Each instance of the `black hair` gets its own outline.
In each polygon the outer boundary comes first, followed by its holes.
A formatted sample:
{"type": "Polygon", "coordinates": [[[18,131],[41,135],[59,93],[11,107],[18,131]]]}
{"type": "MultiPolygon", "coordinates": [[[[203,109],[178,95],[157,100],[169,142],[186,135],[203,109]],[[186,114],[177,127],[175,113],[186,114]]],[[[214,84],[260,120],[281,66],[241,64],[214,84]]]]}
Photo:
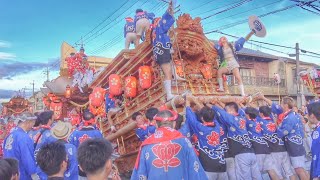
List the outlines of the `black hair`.
{"type": "Polygon", "coordinates": [[[94,116],[91,112],[87,110],[88,111],[84,111],[83,114],[83,120],[88,121],[92,119],[93,117],[94,119],[94,116]]]}
{"type": "Polygon", "coordinates": [[[183,120],[183,116],[179,114],[178,115],[178,116],[176,120],[176,124],[174,129],[179,130],[181,127],[183,120]]]}
{"type": "Polygon", "coordinates": [[[137,9],[136,12],[137,13],[143,12],[143,10],[141,9],[137,9]]]}
{"type": "Polygon", "coordinates": [[[3,160],[7,161],[11,168],[12,172],[12,176],[19,174],[19,161],[17,159],[11,158],[6,158],[3,160]]]}
{"type": "Polygon", "coordinates": [[[101,138],[93,138],[95,139],[90,139],[86,141],[85,141],[79,146],[77,156],[79,164],[82,170],[87,174],[95,174],[100,172],[105,165],[106,163],[111,157],[113,150],[111,143],[105,139],[101,138]]]}
{"type": "Polygon", "coordinates": [[[152,121],[154,117],[159,111],[157,108],[152,107],[148,109],[147,109],[145,114],[146,118],[150,121],[152,121]]]}
{"type": "Polygon", "coordinates": [[[10,164],[5,160],[4,159],[0,159],[0,179],[3,180],[10,180],[13,174],[12,171],[10,164]]]}
{"type": "MultiPolygon", "coordinates": [[[[167,127],[174,128],[173,125],[175,121],[158,121],[156,122],[158,127],[167,127]]],[[[173,114],[168,110],[162,110],[164,111],[159,111],[157,114],[158,117],[165,118],[169,118],[173,116],[173,114]]]]}
{"type": "Polygon", "coordinates": [[[44,172],[49,176],[59,173],[61,166],[61,165],[66,159],[67,153],[66,155],[65,147],[63,143],[59,141],[51,143],[47,144],[46,144],[42,146],[37,154],[36,159],[37,163],[43,172],[44,172]]]}
{"type": "Polygon", "coordinates": [[[205,106],[202,108],[201,109],[199,113],[200,118],[204,120],[206,122],[213,122],[214,116],[215,116],[214,111],[210,108],[206,106],[205,106]]]}
{"type": "Polygon", "coordinates": [[[39,118],[39,123],[42,125],[46,125],[52,117],[54,113],[54,112],[50,110],[51,111],[45,111],[41,113],[37,116],[37,118],[36,123],[39,118]]]}
{"type": "Polygon", "coordinates": [[[254,108],[250,107],[248,107],[245,109],[245,113],[249,116],[250,119],[255,119],[258,115],[258,110],[254,108]]]}
{"type": "Polygon", "coordinates": [[[309,104],[308,103],[307,108],[309,116],[313,114],[319,122],[320,120],[320,102],[317,102],[309,104]]]}
{"type": "Polygon", "coordinates": [[[263,116],[268,117],[272,116],[271,115],[271,108],[268,106],[263,106],[259,107],[259,112],[263,114],[263,116]]]}
{"type": "Polygon", "coordinates": [[[140,115],[143,115],[139,112],[134,112],[132,116],[132,118],[135,122],[136,118],[140,115]]]}
{"type": "Polygon", "coordinates": [[[239,109],[239,108],[237,103],[233,102],[229,102],[225,104],[225,107],[233,108],[237,113],[239,109]]]}

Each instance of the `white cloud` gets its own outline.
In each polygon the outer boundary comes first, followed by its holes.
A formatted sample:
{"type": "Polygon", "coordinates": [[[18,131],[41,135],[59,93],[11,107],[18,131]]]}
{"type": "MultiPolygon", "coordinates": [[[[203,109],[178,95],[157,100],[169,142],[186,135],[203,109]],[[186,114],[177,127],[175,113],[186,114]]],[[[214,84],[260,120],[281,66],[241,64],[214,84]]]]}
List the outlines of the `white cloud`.
{"type": "Polygon", "coordinates": [[[6,41],[0,40],[0,48],[10,48],[11,47],[11,43],[6,41]]]}
{"type": "Polygon", "coordinates": [[[0,53],[0,60],[14,60],[16,57],[16,55],[11,53],[1,52],[0,53]]]}

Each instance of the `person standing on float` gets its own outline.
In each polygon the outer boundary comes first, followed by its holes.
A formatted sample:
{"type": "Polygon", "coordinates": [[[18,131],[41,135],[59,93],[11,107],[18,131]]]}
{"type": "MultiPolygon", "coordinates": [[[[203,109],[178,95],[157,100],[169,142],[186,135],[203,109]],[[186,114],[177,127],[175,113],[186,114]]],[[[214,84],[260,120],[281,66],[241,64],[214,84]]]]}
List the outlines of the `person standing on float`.
{"type": "Polygon", "coordinates": [[[242,37],[237,40],[234,44],[231,44],[225,36],[221,37],[217,45],[215,45],[215,48],[218,52],[218,56],[219,54],[221,64],[218,70],[218,78],[219,88],[215,90],[218,92],[224,92],[223,81],[222,76],[226,74],[232,73],[235,77],[238,83],[239,89],[241,96],[245,96],[244,88],[242,80],[240,74],[239,67],[240,67],[238,62],[237,61],[238,59],[236,53],[242,49],[244,45],[244,43],[250,39],[250,38],[254,33],[255,32],[251,32],[244,38],[242,37]]]}
{"type": "Polygon", "coordinates": [[[144,36],[146,31],[146,30],[150,28],[150,21],[148,20],[153,20],[154,16],[155,16],[154,13],[146,13],[148,12],[141,10],[143,9],[137,9],[136,12],[136,14],[134,18],[134,21],[136,33],[136,37],[135,46],[137,47],[139,45],[140,41],[140,39],[144,40],[144,36]],[[143,38],[141,38],[142,36],[143,38]]]}
{"type": "Polygon", "coordinates": [[[125,17],[126,23],[124,27],[124,31],[125,45],[125,49],[129,49],[130,45],[131,44],[136,42],[136,39],[135,26],[133,18],[129,17],[125,17]]]}
{"type": "Polygon", "coordinates": [[[164,82],[163,82],[165,89],[167,97],[167,102],[175,97],[172,93],[171,86],[172,77],[171,54],[171,50],[172,46],[169,35],[168,34],[169,29],[171,28],[175,21],[175,19],[173,15],[174,14],[172,6],[172,2],[170,2],[168,10],[165,13],[162,17],[163,18],[156,18],[154,21],[152,32],[153,53],[155,61],[158,63],[163,71],[164,75],[164,82]]]}

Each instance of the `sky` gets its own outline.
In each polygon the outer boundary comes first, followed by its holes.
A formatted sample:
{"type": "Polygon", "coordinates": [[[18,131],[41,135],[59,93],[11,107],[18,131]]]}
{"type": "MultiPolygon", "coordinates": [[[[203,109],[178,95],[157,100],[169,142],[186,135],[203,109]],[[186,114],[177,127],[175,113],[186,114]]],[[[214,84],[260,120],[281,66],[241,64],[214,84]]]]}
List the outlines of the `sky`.
{"type": "MultiPolygon", "coordinates": [[[[125,17],[132,16],[138,7],[160,16],[165,12],[167,4],[159,0],[91,0],[58,0],[52,1],[34,0],[30,1],[20,0],[0,0],[0,101],[6,100],[23,88],[28,95],[32,90],[32,82],[35,81],[35,89],[39,90],[46,78],[45,71],[48,67],[50,81],[58,76],[61,43],[65,41],[79,49],[79,43],[85,43],[86,55],[96,55],[108,57],[114,57],[124,48],[123,27],[125,17]]],[[[245,36],[249,31],[247,22],[227,29],[221,29],[221,27],[246,19],[251,15],[260,15],[295,4],[289,0],[248,0],[242,5],[238,7],[211,17],[208,17],[238,3],[245,1],[237,0],[177,0],[177,4],[180,4],[180,13],[190,13],[192,17],[207,18],[201,22],[205,32],[217,30],[237,36],[245,36]]],[[[266,38],[251,37],[254,40],[294,47],[296,42],[300,43],[300,48],[320,54],[320,35],[319,31],[320,23],[320,16],[297,7],[288,10],[260,18],[267,28],[267,34],[266,38]]],[[[267,50],[263,47],[271,48],[286,53],[294,53],[294,49],[288,49],[258,44],[258,46],[247,43],[246,47],[276,55],[289,56],[267,50]]],[[[301,60],[318,64],[320,59],[301,55],[301,60]]],[[[217,39],[222,35],[215,33],[206,35],[212,39],[217,39]]],[[[315,4],[320,5],[319,1],[315,4]]]]}

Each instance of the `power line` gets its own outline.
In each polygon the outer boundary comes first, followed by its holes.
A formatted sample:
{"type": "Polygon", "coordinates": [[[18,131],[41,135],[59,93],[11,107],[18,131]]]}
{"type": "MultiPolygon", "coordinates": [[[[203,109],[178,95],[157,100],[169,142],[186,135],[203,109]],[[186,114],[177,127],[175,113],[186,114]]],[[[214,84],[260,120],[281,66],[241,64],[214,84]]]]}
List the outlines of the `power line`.
{"type": "Polygon", "coordinates": [[[202,25],[204,25],[211,24],[215,22],[230,18],[231,17],[237,16],[241,14],[242,14],[255,10],[262,8],[264,8],[271,5],[278,3],[282,1],[285,1],[283,0],[280,0],[273,2],[265,5],[253,8],[249,10],[238,13],[222,18],[209,22],[208,22],[202,25]]]}
{"type": "MultiPolygon", "coordinates": [[[[83,38],[84,38],[91,33],[96,29],[102,24],[107,21],[107,20],[111,18],[112,14],[113,15],[123,7],[130,1],[128,0],[126,0],[119,8],[114,11],[109,15],[105,18],[97,25],[91,30],[82,37],[83,38]]],[[[81,39],[76,42],[77,44],[81,39]]]]}
{"type": "MultiPolygon", "coordinates": [[[[94,33],[90,36],[83,41],[86,41],[87,44],[98,37],[103,34],[111,28],[113,23],[110,23],[106,25],[99,29],[94,33]],[[102,33],[98,33],[104,29],[106,28],[108,29],[104,30],[102,33]]],[[[123,14],[129,10],[130,10],[130,8],[126,10],[120,14],[114,19],[116,19],[120,18],[123,14]]],[[[139,2],[139,0],[135,2],[131,7],[132,7],[139,2]]],[[[144,4],[149,0],[147,0],[142,4],[144,4]]],[[[119,21],[118,19],[117,24],[119,21]]]]}
{"type": "MultiPolygon", "coordinates": [[[[245,23],[249,20],[246,19],[233,23],[225,25],[219,27],[214,30],[207,32],[204,34],[209,34],[215,32],[219,30],[222,30],[230,28],[235,26],[238,25],[245,23]]],[[[297,6],[296,4],[289,6],[273,11],[269,12],[265,14],[260,15],[257,17],[263,17],[274,14],[287,10],[293,8],[297,6]]]]}
{"type": "Polygon", "coordinates": [[[210,18],[214,16],[230,10],[238,7],[249,2],[254,1],[252,0],[244,0],[232,6],[217,12],[213,14],[203,18],[201,19],[204,20],[210,18]]]}
{"type": "Polygon", "coordinates": [[[304,54],[299,54],[301,55],[315,58],[320,58],[320,56],[316,56],[304,54]]]}
{"type": "MultiPolygon", "coordinates": [[[[210,1],[207,1],[201,5],[190,10],[189,9],[189,13],[204,6],[216,1],[212,0],[208,0],[210,1]]],[[[217,1],[219,0],[215,0],[217,1]]]]}

